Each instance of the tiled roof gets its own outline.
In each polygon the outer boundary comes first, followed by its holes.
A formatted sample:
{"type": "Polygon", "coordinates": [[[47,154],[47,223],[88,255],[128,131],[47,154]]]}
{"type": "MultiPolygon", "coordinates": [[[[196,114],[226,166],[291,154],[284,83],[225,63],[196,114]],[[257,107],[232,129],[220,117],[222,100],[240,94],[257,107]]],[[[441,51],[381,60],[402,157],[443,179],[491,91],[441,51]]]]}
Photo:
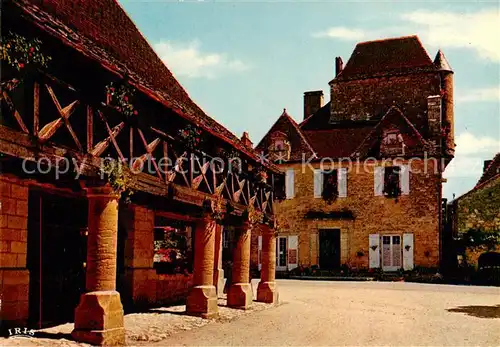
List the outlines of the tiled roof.
{"type": "Polygon", "coordinates": [[[415,148],[419,146],[422,147],[428,145],[428,144],[419,132],[398,107],[392,106],[381,119],[377,125],[373,127],[365,139],[363,139],[358,148],[356,148],[355,152],[360,154],[363,158],[369,152],[377,141],[384,126],[391,124],[398,123],[400,130],[404,130],[407,129],[407,134],[405,134],[405,143],[415,148]]]}
{"type": "Polygon", "coordinates": [[[290,159],[293,161],[302,159],[302,153],[309,157],[314,154],[313,148],[299,128],[299,126],[291,116],[284,110],[282,114],[259,143],[256,147],[256,151],[266,153],[269,145],[268,141],[270,136],[275,133],[278,132],[286,134],[292,148],[290,159]]]}
{"type": "Polygon", "coordinates": [[[359,79],[403,73],[422,71],[437,71],[433,63],[417,36],[408,36],[381,40],[358,43],[344,68],[341,72],[332,82],[338,80],[344,80],[359,79]]]}
{"type": "Polygon", "coordinates": [[[181,116],[203,128],[207,131],[255,159],[258,159],[255,153],[246,149],[238,138],[223,126],[210,117],[192,101],[187,93],[157,55],[125,12],[115,0],[13,0],[23,10],[26,18],[64,43],[76,49],[118,75],[127,75],[133,85],[153,99],[162,103],[181,116]]]}
{"type": "Polygon", "coordinates": [[[500,152],[495,155],[495,156],[492,161],[483,173],[481,177],[477,183],[475,187],[476,188],[484,183],[489,180],[498,175],[500,175],[500,152]]]}
{"type": "Polygon", "coordinates": [[[360,144],[371,131],[373,127],[371,126],[365,126],[367,127],[345,128],[341,128],[325,130],[317,130],[303,131],[309,142],[316,152],[319,158],[324,157],[339,158],[350,157],[355,151],[360,144]]]}

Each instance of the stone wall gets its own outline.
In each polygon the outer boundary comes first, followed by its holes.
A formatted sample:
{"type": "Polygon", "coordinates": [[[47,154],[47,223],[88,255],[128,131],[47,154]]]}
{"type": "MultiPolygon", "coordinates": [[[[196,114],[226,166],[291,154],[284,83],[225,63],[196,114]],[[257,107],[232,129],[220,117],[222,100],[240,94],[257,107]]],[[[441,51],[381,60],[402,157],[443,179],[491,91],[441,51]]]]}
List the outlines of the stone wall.
{"type": "Polygon", "coordinates": [[[26,268],[27,242],[28,191],[28,187],[21,180],[5,175],[0,175],[0,288],[0,321],[25,322],[28,316],[29,272],[26,268]]]}
{"type": "MultiPolygon", "coordinates": [[[[318,264],[318,252],[319,246],[318,233],[321,228],[337,228],[341,230],[341,263],[354,268],[368,268],[369,234],[393,234],[414,233],[414,266],[434,267],[439,265],[439,220],[441,176],[434,173],[435,164],[431,159],[427,164],[427,173],[424,173],[424,161],[414,161],[411,166],[415,170],[410,175],[410,195],[400,196],[397,203],[392,199],[381,196],[374,196],[374,165],[368,163],[366,173],[362,165],[353,167],[348,174],[348,193],[346,198],[339,198],[330,205],[320,198],[314,198],[313,185],[313,171],[306,166],[303,172],[301,164],[291,164],[283,165],[283,169],[291,167],[295,168],[295,197],[276,204],[276,212],[285,224],[281,234],[286,235],[298,235],[299,249],[299,265],[309,266],[318,264]],[[353,220],[347,219],[324,220],[303,218],[309,210],[340,211],[348,209],[356,216],[353,220]],[[358,251],[363,253],[363,256],[358,256],[358,251]]],[[[319,168],[319,163],[312,166],[319,168]]]]}
{"type": "Polygon", "coordinates": [[[192,284],[192,274],[187,275],[181,274],[158,274],[153,267],[154,247],[154,211],[141,206],[133,205],[120,206],[120,227],[125,233],[125,272],[122,279],[123,283],[122,300],[127,307],[134,306],[139,307],[163,305],[177,302],[185,299],[192,284]]]}
{"type": "Polygon", "coordinates": [[[342,119],[365,120],[371,117],[381,117],[393,105],[397,105],[416,127],[420,131],[426,127],[427,123],[426,113],[427,109],[427,96],[440,94],[440,78],[438,73],[422,73],[400,76],[382,77],[359,80],[335,82],[331,84],[331,105],[332,119],[340,120],[342,119]]]}
{"type": "MultiPolygon", "coordinates": [[[[486,231],[500,231],[500,176],[477,189],[473,190],[456,200],[456,230],[459,234],[465,232],[470,229],[480,229],[486,231]]],[[[478,257],[486,250],[472,250],[468,249],[466,253],[468,264],[477,266],[478,257]]]]}

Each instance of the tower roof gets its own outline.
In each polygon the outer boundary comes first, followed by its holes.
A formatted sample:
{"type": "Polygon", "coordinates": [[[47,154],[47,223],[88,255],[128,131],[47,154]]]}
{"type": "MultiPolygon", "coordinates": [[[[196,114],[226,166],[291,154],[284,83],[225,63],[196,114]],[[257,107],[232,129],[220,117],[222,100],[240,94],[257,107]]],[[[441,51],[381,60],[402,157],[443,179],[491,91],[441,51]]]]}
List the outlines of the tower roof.
{"type": "Polygon", "coordinates": [[[434,60],[434,64],[436,68],[440,71],[446,71],[453,72],[453,71],[448,62],[443,52],[439,49],[434,60]]]}
{"type": "Polygon", "coordinates": [[[433,63],[427,52],[417,36],[409,36],[372,41],[358,43],[344,68],[334,80],[340,80],[361,79],[371,77],[421,71],[435,70],[433,63]]]}

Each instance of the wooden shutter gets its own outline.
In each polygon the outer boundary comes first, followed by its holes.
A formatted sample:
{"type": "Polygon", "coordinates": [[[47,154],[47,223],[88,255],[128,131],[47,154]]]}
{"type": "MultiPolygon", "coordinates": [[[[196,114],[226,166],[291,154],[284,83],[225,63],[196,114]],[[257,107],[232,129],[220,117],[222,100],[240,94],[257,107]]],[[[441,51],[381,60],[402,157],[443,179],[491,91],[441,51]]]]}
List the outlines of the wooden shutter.
{"type": "Polygon", "coordinates": [[[369,237],[369,267],[372,268],[379,268],[380,266],[380,238],[379,234],[370,234],[369,237]]]}
{"type": "Polygon", "coordinates": [[[374,169],[374,192],[375,196],[383,196],[384,180],[384,174],[385,170],[384,167],[380,166],[376,166],[374,169]]]}
{"type": "Polygon", "coordinates": [[[291,235],[293,236],[288,236],[288,270],[292,270],[298,266],[298,236],[296,235],[291,235]]]}
{"type": "Polygon", "coordinates": [[[262,237],[260,234],[258,237],[258,269],[260,272],[262,265],[262,237]]]}
{"type": "Polygon", "coordinates": [[[403,266],[404,270],[412,270],[414,266],[413,256],[414,254],[414,238],[412,233],[404,233],[403,236],[403,266]]]}
{"type": "Polygon", "coordinates": [[[337,180],[338,178],[338,196],[341,197],[347,197],[347,168],[342,168],[338,170],[337,180]]]}
{"type": "Polygon", "coordinates": [[[316,198],[320,198],[322,197],[323,183],[323,175],[322,170],[318,169],[314,169],[314,197],[316,198]]]}
{"type": "Polygon", "coordinates": [[[294,190],[294,178],[295,174],[294,169],[288,169],[286,172],[286,198],[288,199],[292,199],[294,196],[295,195],[294,190]]]}
{"type": "Polygon", "coordinates": [[[410,191],[410,181],[409,176],[410,172],[409,167],[408,165],[401,165],[400,168],[400,183],[401,191],[402,195],[408,195],[410,191]]]}

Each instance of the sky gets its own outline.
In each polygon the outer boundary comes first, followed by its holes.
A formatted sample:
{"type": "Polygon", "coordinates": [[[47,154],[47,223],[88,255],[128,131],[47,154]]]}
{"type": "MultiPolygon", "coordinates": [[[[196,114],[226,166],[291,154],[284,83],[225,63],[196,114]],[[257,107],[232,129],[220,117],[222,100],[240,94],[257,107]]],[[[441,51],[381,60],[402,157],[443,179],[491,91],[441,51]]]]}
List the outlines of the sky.
{"type": "Polygon", "coordinates": [[[498,1],[486,2],[424,2],[360,1],[356,2],[324,1],[292,2],[288,1],[166,1],[118,0],[154,49],[197,104],[209,115],[238,136],[247,130],[256,145],[285,109],[299,123],[303,118],[303,92],[310,90],[324,90],[325,102],[329,101],[329,82],[334,76],[334,57],[341,56],[346,63],[357,42],[417,34],[429,54],[433,59],[438,49],[442,49],[455,73],[455,157],[446,169],[443,195],[447,198],[457,197],[473,188],[481,174],[484,160],[491,159],[500,149],[500,7],[498,1]]]}

